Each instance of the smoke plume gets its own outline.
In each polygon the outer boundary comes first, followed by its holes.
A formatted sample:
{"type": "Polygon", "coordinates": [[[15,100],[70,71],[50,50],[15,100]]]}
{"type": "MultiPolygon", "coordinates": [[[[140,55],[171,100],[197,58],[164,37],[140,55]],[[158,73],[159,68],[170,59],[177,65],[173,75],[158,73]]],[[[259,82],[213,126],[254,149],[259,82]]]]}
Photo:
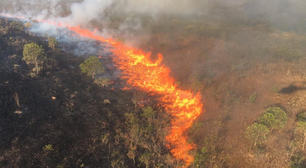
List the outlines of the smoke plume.
{"type": "MultiPolygon", "coordinates": [[[[43,0],[14,0],[10,1],[4,0],[0,0],[1,5],[0,9],[2,13],[8,13],[39,19],[46,19],[61,22],[65,22],[71,25],[85,25],[92,22],[101,25],[109,24],[115,18],[109,17],[115,13],[120,13],[125,16],[143,14],[149,15],[155,19],[159,19],[161,15],[168,15],[186,17],[193,19],[205,18],[206,19],[228,21],[261,22],[269,25],[276,26],[283,29],[294,29],[298,26],[304,26],[306,13],[306,5],[305,1],[299,0],[272,0],[268,1],[260,0],[177,0],[156,0],[152,1],[144,0],[43,0]]],[[[125,24],[132,18],[128,20],[123,19],[119,29],[131,28],[125,24]]],[[[138,18],[138,23],[142,22],[138,18]]]]}

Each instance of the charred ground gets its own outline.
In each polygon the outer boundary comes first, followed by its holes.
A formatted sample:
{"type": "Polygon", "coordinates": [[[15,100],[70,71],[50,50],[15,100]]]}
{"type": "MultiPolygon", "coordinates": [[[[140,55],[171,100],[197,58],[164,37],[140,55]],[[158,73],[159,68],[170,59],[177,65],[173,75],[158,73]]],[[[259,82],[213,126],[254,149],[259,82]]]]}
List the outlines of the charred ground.
{"type": "Polygon", "coordinates": [[[170,152],[165,146],[165,133],[169,123],[169,116],[161,112],[161,108],[155,105],[153,97],[136,90],[126,91],[109,87],[100,87],[89,77],[81,73],[79,66],[85,59],[64,52],[58,48],[54,51],[49,48],[45,37],[39,37],[31,35],[24,30],[12,27],[12,20],[1,19],[0,50],[0,96],[0,167],[125,167],[142,167],[146,165],[166,163],[165,160],[173,162],[171,156],[165,157],[170,152]],[[31,42],[35,42],[44,47],[46,51],[47,59],[44,64],[44,69],[37,75],[31,75],[32,69],[22,59],[22,49],[24,45],[31,42]],[[154,108],[146,107],[140,103],[141,101],[145,101],[154,108]],[[138,131],[141,126],[142,132],[137,133],[132,131],[138,131]],[[137,124],[131,121],[136,118],[138,120],[137,124]]]}
{"type": "MultiPolygon", "coordinates": [[[[197,19],[172,16],[161,16],[156,20],[146,15],[139,15],[143,29],[128,31],[129,36],[119,30],[120,25],[129,15],[110,13],[109,28],[116,32],[114,38],[130,45],[130,36],[137,40],[138,47],[146,51],[153,50],[153,60],[156,53],[162,53],[164,57],[163,63],[172,70],[172,74],[181,88],[199,91],[204,98],[204,107],[206,112],[201,115],[188,134],[190,141],[197,143],[197,148],[193,151],[196,159],[192,167],[305,167],[305,151],[303,147],[303,136],[299,134],[302,122],[305,122],[305,68],[306,38],[303,31],[286,30],[271,25],[264,19],[259,17],[251,20],[227,20],[209,19],[205,17],[197,19]],[[260,118],[266,114],[269,107],[279,107],[286,113],[287,123],[280,129],[270,130],[263,141],[255,146],[251,139],[246,138],[246,130],[255,123],[261,123],[260,118]]],[[[1,97],[1,102],[7,110],[2,113],[5,117],[2,132],[8,135],[4,140],[3,155],[1,162],[2,166],[23,165],[30,167],[34,165],[62,165],[66,167],[81,167],[83,162],[85,166],[96,167],[111,166],[118,163],[120,168],[125,164],[129,166],[137,165],[156,164],[142,161],[150,155],[145,152],[148,146],[139,149],[137,154],[127,148],[128,144],[125,140],[128,131],[122,132],[122,127],[128,127],[125,122],[127,118],[123,116],[127,109],[138,109],[140,115],[143,110],[130,99],[139,100],[147,96],[140,92],[127,92],[99,88],[88,78],[80,74],[79,70],[69,68],[68,64],[76,67],[84,60],[80,58],[70,57],[65,53],[47,51],[49,55],[58,61],[59,69],[53,69],[50,74],[43,72],[40,76],[32,78],[26,76],[31,69],[21,60],[22,48],[9,44],[9,37],[25,37],[41,43],[47,48],[47,44],[37,38],[23,34],[12,33],[1,38],[3,45],[1,52],[3,65],[12,65],[2,67],[3,81],[0,86],[5,96],[1,97]],[[108,141],[113,142],[112,147],[119,144],[123,144],[122,150],[112,150],[118,148],[111,148],[113,155],[109,151],[108,143],[101,145],[102,140],[101,135],[113,135],[108,141]],[[19,52],[18,58],[19,62],[14,62],[8,57],[14,54],[15,50],[19,52]],[[17,106],[13,95],[18,91],[20,97],[21,107],[17,106]],[[46,155],[47,148],[50,143],[56,153],[46,155]],[[38,94],[17,88],[21,87],[29,90],[39,89],[38,94]],[[18,74],[13,70],[13,64],[19,64],[18,74]],[[120,137],[122,141],[116,141],[116,136],[118,132],[122,133],[120,137]],[[58,110],[46,109],[37,102],[58,110]],[[104,104],[104,99],[109,99],[112,104],[104,104]],[[13,113],[17,110],[23,111],[21,115],[13,113]],[[77,98],[70,98],[77,90],[77,98]],[[53,76],[59,79],[61,84],[57,83],[53,76]],[[70,107],[73,99],[75,107],[70,107]],[[29,108],[35,111],[26,113],[29,108]],[[17,84],[22,80],[25,85],[17,84]],[[110,119],[109,116],[119,116],[110,119]],[[61,142],[67,142],[63,147],[61,142]],[[47,112],[40,112],[43,108],[47,112]],[[19,135],[24,138],[21,141],[19,135]],[[51,99],[56,96],[56,100],[51,99]],[[34,144],[33,148],[29,147],[34,144]]],[[[174,167],[178,165],[169,157],[167,148],[161,148],[168,167],[174,167]]],[[[99,22],[91,21],[99,27],[99,22]]],[[[137,131],[130,134],[138,135],[137,131]]],[[[166,118],[170,116],[159,116],[166,118]]]]}

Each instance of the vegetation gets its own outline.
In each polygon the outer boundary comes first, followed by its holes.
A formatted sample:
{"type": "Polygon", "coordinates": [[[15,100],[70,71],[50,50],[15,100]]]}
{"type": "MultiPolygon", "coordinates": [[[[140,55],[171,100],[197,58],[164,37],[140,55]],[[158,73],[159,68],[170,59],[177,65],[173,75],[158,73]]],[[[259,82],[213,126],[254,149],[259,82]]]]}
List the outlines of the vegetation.
{"type": "Polygon", "coordinates": [[[101,87],[108,87],[111,82],[111,80],[109,79],[103,78],[102,77],[95,79],[94,82],[95,83],[101,87]]]}
{"type": "Polygon", "coordinates": [[[279,107],[272,107],[272,106],[265,109],[265,113],[259,118],[257,122],[247,127],[246,131],[245,132],[245,136],[252,141],[253,145],[254,148],[258,144],[260,144],[266,140],[268,134],[274,130],[278,130],[284,128],[285,125],[287,121],[287,115],[285,111],[284,111],[279,107]]]}
{"type": "Polygon", "coordinates": [[[260,144],[266,140],[266,137],[269,133],[270,132],[268,127],[267,126],[262,124],[255,123],[253,124],[247,128],[246,133],[245,131],[245,136],[253,142],[253,147],[254,147],[258,144],[260,144]]]}
{"type": "Polygon", "coordinates": [[[269,108],[265,109],[266,113],[263,114],[259,119],[259,123],[260,123],[267,126],[268,127],[272,130],[276,129],[280,129],[284,128],[285,125],[287,121],[287,115],[285,111],[284,111],[279,107],[267,107],[269,108]]]}
{"type": "Polygon", "coordinates": [[[290,164],[290,168],[302,168],[306,166],[306,159],[303,153],[301,152],[299,152],[295,154],[292,158],[290,164]]]}
{"type": "Polygon", "coordinates": [[[49,37],[48,40],[48,45],[54,52],[56,48],[56,47],[58,43],[56,39],[57,38],[51,37],[49,37]]]}
{"type": "Polygon", "coordinates": [[[29,28],[33,27],[32,26],[31,22],[28,22],[24,24],[24,27],[29,28]]]}
{"type": "Polygon", "coordinates": [[[80,63],[80,67],[82,72],[87,74],[87,75],[92,77],[93,80],[95,76],[95,75],[100,74],[104,72],[104,67],[102,67],[102,63],[100,62],[99,58],[98,58],[94,56],[89,56],[81,65],[80,63]]]}
{"type": "Polygon", "coordinates": [[[200,168],[204,166],[202,165],[206,164],[204,163],[207,162],[208,156],[209,155],[207,151],[206,147],[203,147],[200,151],[196,153],[193,164],[196,168],[200,168]]]}
{"type": "Polygon", "coordinates": [[[190,82],[190,87],[193,91],[197,92],[201,90],[203,87],[203,85],[201,81],[200,82],[200,78],[198,74],[191,74],[188,78],[189,84],[190,82]]]}
{"type": "Polygon", "coordinates": [[[126,123],[125,121],[126,129],[126,133],[123,134],[125,145],[128,150],[127,157],[133,160],[135,166],[136,162],[141,162],[137,167],[145,166],[146,167],[159,167],[169,165],[166,163],[174,159],[169,158],[165,145],[166,144],[165,137],[167,134],[167,128],[170,117],[165,113],[155,111],[152,107],[146,107],[142,108],[141,112],[133,112],[125,113],[126,123]]]}
{"type": "Polygon", "coordinates": [[[293,49],[286,47],[278,47],[275,53],[276,58],[277,57],[283,59],[287,61],[294,61],[298,60],[303,57],[303,52],[301,50],[297,49],[293,49]]]}
{"type": "MultiPolygon", "coordinates": [[[[211,2],[209,10],[203,9],[203,13],[190,17],[163,14],[154,18],[150,15],[114,12],[108,8],[104,15],[110,19],[103,23],[103,28],[108,29],[115,34],[113,38],[128,44],[132,36],[142,45],[136,45],[146,51],[153,51],[152,60],[155,60],[155,53],[160,52],[164,55],[163,64],[170,68],[179,89],[188,90],[202,94],[205,112],[186,134],[196,145],[194,152],[194,163],[189,167],[229,167],[284,167],[301,168],[306,167],[305,140],[303,124],[306,120],[305,107],[304,93],[305,89],[306,36],[304,27],[287,32],[279,29],[277,25],[294,26],[295,20],[285,18],[289,15],[272,15],[283,20],[290,20],[290,24],[275,23],[262,16],[247,16],[225,6],[220,2],[211,2]],[[136,30],[132,28],[122,29],[122,24],[130,18],[139,19],[142,27],[136,30]],[[292,82],[300,89],[289,94],[278,92],[292,82]],[[250,143],[254,150],[250,150],[248,142],[250,143]],[[151,32],[149,37],[147,32],[151,32]]],[[[82,58],[75,57],[56,48],[57,44],[47,44],[53,40],[46,41],[36,36],[29,36],[20,23],[14,23],[9,19],[0,19],[0,94],[1,117],[0,130],[6,136],[0,136],[0,167],[156,167],[180,167],[181,163],[173,158],[162,134],[166,132],[171,125],[170,118],[157,100],[158,95],[143,93],[135,88],[128,91],[119,90],[118,87],[106,87],[112,82],[108,79],[99,76],[98,68],[92,71],[82,58]],[[24,44],[33,42],[44,47],[48,59],[39,61],[39,68],[34,68],[35,73],[29,74],[38,77],[32,78],[27,76],[29,69],[36,65],[34,61],[22,61],[24,44]],[[72,67],[79,66],[82,61],[84,66],[80,68],[84,74],[90,76],[95,80],[89,80],[72,67]],[[51,146],[53,150],[46,151],[51,146]]],[[[254,0],[236,4],[240,11],[247,12],[244,8],[261,9],[254,0]]],[[[98,20],[90,21],[89,27],[102,28],[98,20]]],[[[61,44],[66,51],[74,51],[75,43],[67,45],[61,44]]],[[[104,59],[96,59],[103,71],[104,59]]],[[[295,13],[295,10],[290,8],[289,13],[295,13]]],[[[60,14],[67,17],[69,12],[60,14]]],[[[27,22],[23,27],[30,27],[27,22]]],[[[304,20],[297,16],[296,20],[304,20]]],[[[305,24],[301,21],[295,24],[305,24]]]]}
{"type": "Polygon", "coordinates": [[[44,152],[48,153],[54,151],[54,149],[52,145],[50,144],[46,145],[43,147],[44,152]]]}
{"type": "Polygon", "coordinates": [[[304,111],[297,114],[297,121],[306,122],[306,112],[304,111]]]}
{"type": "Polygon", "coordinates": [[[255,103],[257,99],[257,92],[253,93],[253,94],[249,96],[249,99],[251,103],[255,103]]]}
{"type": "Polygon", "coordinates": [[[37,75],[42,68],[42,64],[45,58],[46,58],[44,48],[42,46],[35,43],[28,43],[30,44],[25,44],[23,50],[23,61],[24,59],[27,63],[28,64],[34,64],[35,66],[35,68],[33,70],[34,72],[35,70],[37,75]]]}
{"type": "Polygon", "coordinates": [[[12,21],[9,26],[11,30],[12,32],[12,30],[16,32],[20,32],[19,33],[23,31],[25,27],[24,28],[24,24],[20,21],[12,21]]]}
{"type": "MultiPolygon", "coordinates": [[[[43,46],[48,46],[47,42],[40,39],[32,39],[27,35],[23,35],[30,41],[24,45],[23,52],[15,49],[21,44],[12,45],[13,51],[8,45],[19,37],[9,38],[3,38],[2,45],[6,53],[12,52],[12,55],[6,55],[0,58],[0,63],[7,65],[0,68],[0,92],[3,93],[0,98],[0,103],[3,109],[0,113],[1,119],[0,128],[8,128],[16,131],[9,131],[7,136],[0,136],[0,140],[4,145],[0,144],[0,151],[4,152],[5,156],[0,158],[0,167],[11,167],[11,165],[19,165],[23,167],[84,167],[98,165],[102,167],[156,167],[180,165],[170,154],[165,137],[170,124],[170,116],[160,107],[148,101],[148,97],[135,94],[128,93],[124,91],[98,87],[92,80],[84,80],[81,75],[73,69],[63,65],[71,64],[76,67],[83,58],[75,57],[58,50],[54,51],[49,47],[44,51],[43,46]],[[37,78],[30,78],[26,75],[28,72],[27,67],[38,62],[39,67],[34,70],[41,70],[45,53],[49,54],[50,63],[46,60],[45,65],[51,65],[53,61],[57,62],[57,68],[45,68],[43,72],[36,74],[37,78]],[[148,102],[145,108],[140,102],[148,102]],[[20,134],[24,139],[19,141],[20,134]],[[7,148],[10,144],[14,148],[7,148]],[[11,149],[18,149],[17,153],[11,149]],[[135,100],[135,104],[132,103],[131,99],[135,100]],[[25,130],[29,125],[31,129],[25,130]],[[18,55],[24,53],[23,57],[18,55]]],[[[92,70],[94,71],[101,70],[102,65],[96,57],[90,63],[91,57],[82,65],[100,65],[92,70]]],[[[109,84],[110,80],[102,78],[97,78],[96,83],[103,87],[109,84]]]]}
{"type": "Polygon", "coordinates": [[[294,134],[295,132],[296,141],[298,141],[300,145],[298,146],[301,146],[302,151],[304,151],[306,142],[306,122],[304,121],[300,121],[295,129],[295,130],[294,134]]]}

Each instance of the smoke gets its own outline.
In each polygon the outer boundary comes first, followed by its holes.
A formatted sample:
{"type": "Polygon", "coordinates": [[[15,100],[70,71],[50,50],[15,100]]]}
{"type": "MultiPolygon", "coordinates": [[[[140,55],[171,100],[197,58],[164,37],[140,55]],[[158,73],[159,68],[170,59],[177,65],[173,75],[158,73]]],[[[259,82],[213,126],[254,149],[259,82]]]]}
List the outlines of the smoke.
{"type": "MultiPolygon", "coordinates": [[[[72,0],[68,1],[64,0],[15,0],[12,1],[0,0],[1,5],[0,10],[4,13],[10,13],[17,14],[40,19],[59,19],[70,23],[75,25],[86,24],[94,19],[99,19],[103,18],[106,9],[110,10],[113,12],[138,13],[146,13],[155,16],[162,13],[169,14],[178,14],[182,15],[187,14],[192,14],[203,11],[203,9],[199,8],[199,2],[196,0],[167,0],[169,1],[159,0],[152,1],[144,0],[82,0],[84,1],[76,0],[72,0]]],[[[204,4],[201,1],[200,4],[204,4]]]]}
{"type": "MultiPolygon", "coordinates": [[[[9,1],[5,0],[0,0],[0,13],[6,13],[25,17],[31,19],[48,20],[60,23],[66,23],[72,26],[84,26],[88,29],[97,29],[100,35],[119,39],[123,39],[131,45],[138,45],[139,40],[135,40],[135,34],[145,34],[149,37],[153,30],[147,27],[145,28],[152,19],[159,25],[159,20],[163,20],[165,17],[170,16],[176,18],[182,18],[192,20],[206,20],[238,24],[259,25],[264,25],[268,27],[273,27],[287,31],[306,32],[306,2],[302,0],[272,0],[268,1],[264,0],[156,0],[152,1],[146,0],[13,0],[9,1]]],[[[50,25],[42,25],[35,27],[35,31],[47,32],[51,35],[57,35],[56,28],[50,25]]]]}
{"type": "MultiPolygon", "coordinates": [[[[4,13],[8,13],[25,16],[30,18],[45,19],[51,19],[68,23],[72,25],[84,25],[94,20],[98,20],[98,22],[103,24],[110,23],[109,13],[123,13],[127,15],[131,14],[148,14],[156,19],[162,14],[170,15],[189,16],[193,19],[199,17],[223,20],[232,20],[243,19],[247,21],[257,20],[264,21],[276,26],[283,26],[288,28],[298,24],[305,20],[306,12],[306,3],[302,0],[272,0],[268,1],[264,0],[156,0],[152,1],[146,0],[43,0],[14,0],[10,1],[4,0],[0,0],[1,5],[0,10],[4,13]]],[[[122,24],[125,24],[126,20],[122,20],[122,24]]]]}
{"type": "Polygon", "coordinates": [[[83,2],[77,3],[73,3],[70,8],[71,14],[68,16],[64,18],[63,18],[65,23],[67,23],[70,25],[78,25],[85,24],[92,20],[97,18],[102,15],[103,15],[104,10],[109,7],[113,3],[112,0],[84,0],[83,2]]]}

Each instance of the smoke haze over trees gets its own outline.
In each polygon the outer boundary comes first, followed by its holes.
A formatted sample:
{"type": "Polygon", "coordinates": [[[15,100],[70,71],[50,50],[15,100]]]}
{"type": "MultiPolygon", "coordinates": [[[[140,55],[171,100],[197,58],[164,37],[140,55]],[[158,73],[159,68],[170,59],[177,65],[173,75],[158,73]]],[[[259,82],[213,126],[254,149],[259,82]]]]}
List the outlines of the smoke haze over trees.
{"type": "Polygon", "coordinates": [[[109,13],[148,14],[155,19],[158,19],[161,14],[167,14],[188,17],[193,19],[202,18],[216,20],[231,21],[255,22],[279,27],[280,28],[288,30],[301,30],[306,26],[300,22],[305,22],[306,10],[306,2],[301,0],[272,0],[268,1],[260,0],[205,0],[201,1],[197,0],[170,0],[166,1],[160,0],[151,1],[145,0],[127,0],[123,1],[117,0],[64,0],[48,0],[44,1],[36,0],[16,0],[12,1],[0,0],[1,5],[0,9],[3,13],[18,14],[24,16],[41,19],[48,19],[60,22],[65,22],[71,25],[84,25],[96,19],[100,22],[107,22],[110,20],[109,13]]]}

